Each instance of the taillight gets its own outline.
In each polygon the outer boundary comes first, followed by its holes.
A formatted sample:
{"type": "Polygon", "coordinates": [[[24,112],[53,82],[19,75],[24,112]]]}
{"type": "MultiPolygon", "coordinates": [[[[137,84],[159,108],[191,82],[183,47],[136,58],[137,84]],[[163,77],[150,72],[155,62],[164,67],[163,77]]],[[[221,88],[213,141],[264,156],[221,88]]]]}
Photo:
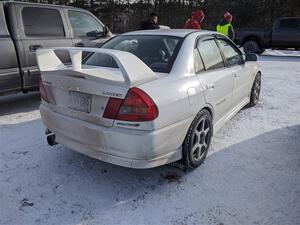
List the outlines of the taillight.
{"type": "Polygon", "coordinates": [[[121,105],[123,101],[122,99],[115,98],[111,97],[110,99],[109,97],[109,100],[107,104],[104,112],[103,117],[111,119],[116,119],[117,116],[121,105]]]}
{"type": "Polygon", "coordinates": [[[127,94],[126,99],[122,100],[115,98],[110,98],[107,104],[104,112],[103,117],[113,119],[127,121],[134,121],[138,122],[147,121],[151,121],[158,117],[158,109],[156,105],[149,95],[145,93],[145,92],[138,88],[131,88],[127,94]]]}
{"type": "Polygon", "coordinates": [[[41,99],[47,102],[47,103],[56,104],[52,91],[52,87],[44,83],[43,82],[41,78],[39,83],[41,99]]]}

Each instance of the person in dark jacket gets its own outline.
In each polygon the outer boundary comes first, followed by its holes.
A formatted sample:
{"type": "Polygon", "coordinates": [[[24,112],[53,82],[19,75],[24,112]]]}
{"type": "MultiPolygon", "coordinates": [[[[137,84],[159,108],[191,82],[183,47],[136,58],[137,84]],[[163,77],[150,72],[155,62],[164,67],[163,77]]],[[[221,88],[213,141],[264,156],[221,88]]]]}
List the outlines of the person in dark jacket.
{"type": "Polygon", "coordinates": [[[205,17],[205,15],[203,11],[202,10],[198,10],[193,12],[192,11],[191,18],[188,19],[185,24],[184,28],[187,29],[196,29],[200,30],[201,28],[201,24],[205,17]]]}
{"type": "Polygon", "coordinates": [[[233,17],[229,12],[225,12],[224,14],[224,18],[222,20],[217,26],[217,32],[221,33],[227,36],[232,40],[234,40],[235,36],[234,30],[232,24],[231,25],[233,17]]]}
{"type": "Polygon", "coordinates": [[[148,21],[146,21],[142,22],[140,26],[140,30],[146,30],[159,29],[158,20],[158,15],[155,13],[151,13],[149,17],[148,21]]]}

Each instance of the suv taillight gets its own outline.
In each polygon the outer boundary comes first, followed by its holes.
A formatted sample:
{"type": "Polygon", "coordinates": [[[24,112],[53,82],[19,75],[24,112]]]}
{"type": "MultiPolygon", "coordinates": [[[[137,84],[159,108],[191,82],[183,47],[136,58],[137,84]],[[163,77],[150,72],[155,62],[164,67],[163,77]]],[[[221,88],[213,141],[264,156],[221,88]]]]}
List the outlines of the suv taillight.
{"type": "Polygon", "coordinates": [[[151,121],[158,117],[159,112],[157,107],[153,100],[152,100],[150,96],[140,89],[134,87],[129,90],[125,99],[123,100],[115,98],[110,98],[107,104],[104,112],[103,117],[113,119],[125,121],[134,121],[138,122],[147,121],[151,121]]]}

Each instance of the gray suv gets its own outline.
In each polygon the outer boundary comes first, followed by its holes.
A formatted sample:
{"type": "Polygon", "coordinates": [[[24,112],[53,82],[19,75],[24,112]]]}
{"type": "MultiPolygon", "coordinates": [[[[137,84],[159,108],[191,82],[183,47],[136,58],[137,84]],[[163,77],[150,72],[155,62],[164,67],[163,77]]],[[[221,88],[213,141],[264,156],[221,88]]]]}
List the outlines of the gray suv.
{"type": "MultiPolygon", "coordinates": [[[[39,72],[37,66],[35,52],[37,48],[58,47],[62,46],[67,47],[75,46],[78,47],[97,47],[111,37],[112,35],[108,29],[101,21],[88,11],[72,7],[64,6],[41,4],[17,2],[0,2],[0,54],[1,58],[0,63],[0,95],[22,91],[25,92],[33,90],[38,90],[39,72]]],[[[65,62],[69,61],[69,55],[60,54],[60,58],[65,62]]]]}

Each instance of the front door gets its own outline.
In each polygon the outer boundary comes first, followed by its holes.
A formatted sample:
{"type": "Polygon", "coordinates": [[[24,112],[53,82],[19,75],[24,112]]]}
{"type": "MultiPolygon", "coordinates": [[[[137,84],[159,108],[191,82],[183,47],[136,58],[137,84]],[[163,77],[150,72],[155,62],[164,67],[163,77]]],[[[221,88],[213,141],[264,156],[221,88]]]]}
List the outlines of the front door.
{"type": "Polygon", "coordinates": [[[67,17],[68,17],[71,29],[73,33],[72,35],[73,39],[73,45],[76,47],[98,47],[104,42],[108,39],[106,31],[105,32],[104,26],[96,17],[89,13],[84,11],[76,10],[72,10],[66,9],[65,12],[67,17]]]}
{"type": "Polygon", "coordinates": [[[234,107],[238,105],[243,101],[249,96],[251,86],[253,75],[251,71],[252,71],[248,64],[246,64],[243,58],[243,56],[239,49],[228,40],[227,39],[219,38],[217,41],[223,54],[226,61],[227,66],[230,68],[233,74],[234,84],[233,90],[232,107],[234,107]]]}

